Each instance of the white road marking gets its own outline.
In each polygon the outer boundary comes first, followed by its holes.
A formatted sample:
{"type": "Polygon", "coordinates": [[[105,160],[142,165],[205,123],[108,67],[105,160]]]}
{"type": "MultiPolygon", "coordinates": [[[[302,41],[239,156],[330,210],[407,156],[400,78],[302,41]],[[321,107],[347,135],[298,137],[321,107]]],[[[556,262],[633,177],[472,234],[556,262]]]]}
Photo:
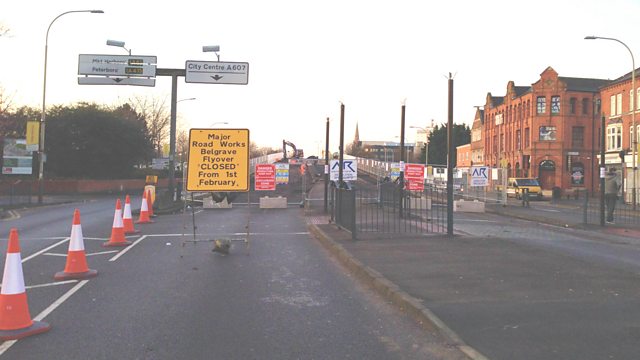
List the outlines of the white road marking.
{"type": "MultiPolygon", "coordinates": [[[[116,253],[119,251],[117,250],[111,250],[109,251],[105,251],[93,253],[85,253],[86,258],[87,257],[90,256],[107,254],[116,253]]],[[[53,253],[47,252],[49,253],[45,253],[42,255],[52,256],[54,256],[65,257],[69,255],[67,254],[53,253]]]]}
{"type": "MultiPolygon", "coordinates": [[[[34,318],[33,320],[38,321],[42,321],[46,316],[52,312],[59,306],[63,303],[72,295],[80,289],[80,288],[90,281],[88,280],[83,280],[77,284],[58,299],[34,318]]],[[[9,340],[11,341],[6,341],[0,345],[0,355],[7,351],[10,347],[19,340],[9,340]]]]}
{"type": "Polygon", "coordinates": [[[111,262],[115,261],[120,257],[122,256],[132,248],[138,244],[140,242],[148,236],[146,235],[144,235],[130,245],[125,248],[116,255],[110,259],[108,260],[111,262]]]}
{"type": "Polygon", "coordinates": [[[32,289],[37,288],[54,286],[78,282],[78,280],[66,280],[68,281],[52,282],[54,283],[41,284],[37,285],[25,286],[25,289],[32,289]]]}
{"type": "Polygon", "coordinates": [[[561,212],[561,210],[551,209],[546,209],[538,207],[533,208],[536,210],[551,212],[561,212]]]}
{"type": "Polygon", "coordinates": [[[35,253],[23,259],[22,262],[23,263],[44,253],[51,249],[56,247],[68,241],[71,238],[67,237],[63,240],[35,253]]]}

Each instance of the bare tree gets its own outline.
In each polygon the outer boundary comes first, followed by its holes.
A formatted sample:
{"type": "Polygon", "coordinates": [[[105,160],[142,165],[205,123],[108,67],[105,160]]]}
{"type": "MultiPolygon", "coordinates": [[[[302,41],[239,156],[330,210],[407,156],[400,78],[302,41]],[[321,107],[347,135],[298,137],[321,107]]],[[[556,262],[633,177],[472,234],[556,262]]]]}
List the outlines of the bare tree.
{"type": "Polygon", "coordinates": [[[163,100],[157,97],[143,97],[137,96],[129,99],[129,103],[134,110],[145,120],[151,143],[152,143],[158,156],[162,155],[162,142],[168,140],[170,128],[170,113],[167,107],[166,96],[163,100]]]}
{"type": "Polygon", "coordinates": [[[12,106],[13,96],[7,95],[6,91],[5,90],[1,85],[0,88],[0,115],[8,113],[12,106]]]}
{"type": "Polygon", "coordinates": [[[10,29],[5,25],[1,23],[0,24],[0,37],[4,36],[8,36],[9,34],[10,29]]]}

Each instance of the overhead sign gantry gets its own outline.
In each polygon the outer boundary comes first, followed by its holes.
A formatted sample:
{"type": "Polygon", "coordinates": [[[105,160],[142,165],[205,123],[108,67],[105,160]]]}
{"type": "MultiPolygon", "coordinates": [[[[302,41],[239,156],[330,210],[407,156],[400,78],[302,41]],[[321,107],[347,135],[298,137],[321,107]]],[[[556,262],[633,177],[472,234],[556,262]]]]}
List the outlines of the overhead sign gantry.
{"type": "Polygon", "coordinates": [[[157,58],[156,56],[107,55],[79,54],[78,76],[78,84],[83,85],[120,85],[155,86],[155,82],[157,58]]]}

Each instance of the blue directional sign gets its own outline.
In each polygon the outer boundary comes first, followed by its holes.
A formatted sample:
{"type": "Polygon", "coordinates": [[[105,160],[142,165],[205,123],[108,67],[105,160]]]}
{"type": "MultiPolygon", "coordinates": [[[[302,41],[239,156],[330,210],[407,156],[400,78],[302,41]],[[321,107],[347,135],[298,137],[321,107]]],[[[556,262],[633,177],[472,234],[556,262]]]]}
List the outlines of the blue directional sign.
{"type": "Polygon", "coordinates": [[[478,167],[471,167],[471,187],[489,186],[489,167],[485,166],[478,167]]]}
{"type": "MultiPolygon", "coordinates": [[[[343,160],[343,181],[353,181],[357,180],[357,164],[356,160],[343,160]]],[[[339,173],[340,169],[339,160],[331,160],[330,165],[330,181],[339,181],[339,173]]]]}

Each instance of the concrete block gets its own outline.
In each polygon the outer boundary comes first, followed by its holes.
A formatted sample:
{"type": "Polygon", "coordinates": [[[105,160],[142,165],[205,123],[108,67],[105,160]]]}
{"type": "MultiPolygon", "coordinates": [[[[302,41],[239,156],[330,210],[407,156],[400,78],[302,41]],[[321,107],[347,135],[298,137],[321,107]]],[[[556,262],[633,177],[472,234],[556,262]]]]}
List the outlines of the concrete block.
{"type": "Polygon", "coordinates": [[[409,204],[410,208],[414,209],[423,210],[431,210],[431,207],[432,203],[430,198],[415,198],[411,197],[410,200],[409,204]]]}
{"type": "Polygon", "coordinates": [[[454,201],[453,212],[470,212],[485,213],[485,202],[480,202],[476,200],[472,201],[458,200],[454,201]]]}
{"type": "Polygon", "coordinates": [[[214,202],[212,197],[211,196],[207,196],[203,198],[203,208],[206,209],[228,209],[232,208],[232,204],[227,202],[226,198],[221,202],[218,203],[214,202]]]}
{"type": "Polygon", "coordinates": [[[259,207],[262,209],[267,208],[287,208],[287,199],[286,197],[282,197],[280,196],[272,198],[267,196],[260,198],[260,203],[259,207]]]}

